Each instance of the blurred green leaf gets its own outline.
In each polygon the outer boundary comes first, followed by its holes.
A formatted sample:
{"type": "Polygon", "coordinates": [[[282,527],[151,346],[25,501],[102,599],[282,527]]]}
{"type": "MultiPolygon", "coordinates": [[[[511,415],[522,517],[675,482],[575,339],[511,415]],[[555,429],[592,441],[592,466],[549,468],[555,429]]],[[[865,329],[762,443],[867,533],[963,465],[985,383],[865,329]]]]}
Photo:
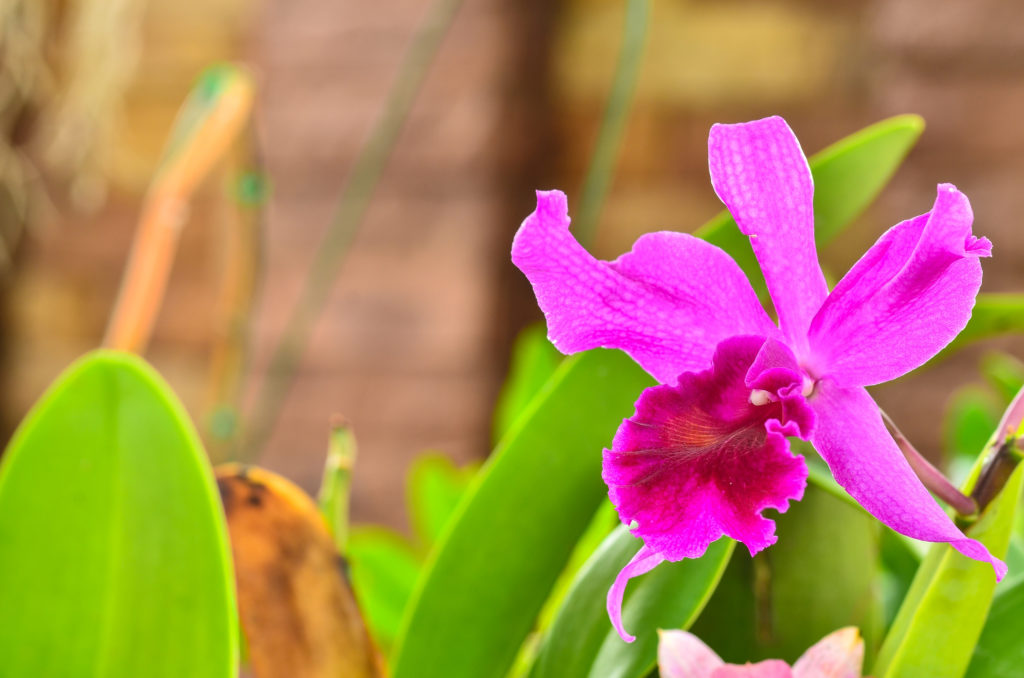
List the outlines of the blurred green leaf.
{"type": "Polygon", "coordinates": [[[377,644],[385,650],[391,647],[398,632],[403,614],[410,599],[423,566],[423,556],[403,537],[388,529],[369,526],[357,526],[351,529],[348,546],[348,559],[353,589],[367,624],[377,644]]]}
{"type": "Polygon", "coordinates": [[[494,442],[497,443],[510,429],[519,415],[524,411],[531,400],[547,382],[564,359],[563,355],[547,340],[545,324],[537,323],[522,330],[514,343],[508,376],[499,396],[495,411],[493,428],[494,442]]]}
{"type": "Polygon", "coordinates": [[[973,467],[973,460],[978,450],[983,448],[999,421],[1001,413],[1009,401],[1001,403],[986,389],[977,385],[967,385],[955,391],[947,406],[947,412],[943,422],[944,445],[946,458],[951,461],[959,457],[970,455],[972,459],[969,463],[973,467]]]}
{"type": "Polygon", "coordinates": [[[393,678],[447,678],[504,676],[576,544],[606,492],[601,479],[601,448],[608,443],[622,418],[629,415],[636,395],[653,381],[624,354],[599,349],[566,360],[492,455],[456,513],[453,524],[435,551],[411,605],[393,655],[393,678]]]}
{"type": "Polygon", "coordinates": [[[964,346],[978,340],[1009,333],[1024,333],[1024,294],[1006,294],[984,293],[978,295],[970,320],[964,330],[941,352],[928,364],[941,361],[964,346]]]}
{"type": "MultiPolygon", "coordinates": [[[[816,239],[819,246],[824,245],[862,212],[885,186],[924,130],[924,121],[917,115],[901,115],[881,121],[848,136],[809,158],[815,186],[814,206],[816,239]]],[[[742,235],[728,211],[724,211],[694,233],[730,253],[747,275],[763,302],[769,303],[762,274],[750,246],[748,236],[742,235]]]]}
{"type": "MultiPolygon", "coordinates": [[[[1024,385],[1024,363],[1014,356],[1005,353],[993,351],[982,357],[981,370],[986,379],[997,391],[1002,403],[997,412],[997,422],[999,413],[1014,397],[1024,385]]],[[[994,425],[987,430],[995,429],[994,425]]]]}
{"type": "Polygon", "coordinates": [[[409,472],[407,484],[408,499],[414,531],[424,546],[428,547],[437,542],[459,502],[467,490],[477,470],[476,464],[461,468],[454,465],[448,457],[439,453],[429,453],[418,456],[409,472]]]}
{"type": "Polygon", "coordinates": [[[181,405],[153,369],[136,356],[106,351],[89,354],[64,372],[22,423],[5,453],[0,474],[0,650],[5,676],[226,677],[237,675],[238,627],[226,526],[211,471],[198,438],[181,405]]]}
{"type": "Polygon", "coordinates": [[[616,576],[643,544],[620,525],[604,542],[579,572],[543,644],[530,674],[531,678],[640,678],[654,669],[657,652],[657,628],[688,628],[710,597],[731,555],[735,542],[725,538],[711,545],[703,558],[659,565],[654,571],[632,582],[628,587],[623,609],[624,625],[638,639],[632,644],[625,644],[610,625],[606,608],[606,595],[616,576]]]}
{"type": "Polygon", "coordinates": [[[393,530],[374,526],[359,526],[352,531],[347,553],[352,574],[352,585],[376,642],[384,650],[390,649],[396,637],[406,608],[425,563],[428,552],[438,539],[477,471],[475,465],[459,468],[441,453],[425,453],[416,458],[407,476],[407,491],[411,522],[417,538],[415,543],[393,530]]]}
{"type": "MultiPolygon", "coordinates": [[[[986,619],[996,585],[996,581],[990,565],[971,560],[959,554],[946,544],[933,544],[920,567],[879,654],[873,673],[878,678],[909,678],[926,675],[932,678],[960,678],[965,672],[986,619]]],[[[1020,499],[1024,467],[1017,467],[1001,493],[993,500],[975,523],[965,533],[986,545],[994,556],[1004,558],[1007,554],[1016,511],[1020,499]]],[[[991,440],[983,449],[967,487],[971,486],[991,446],[991,440]]]]}

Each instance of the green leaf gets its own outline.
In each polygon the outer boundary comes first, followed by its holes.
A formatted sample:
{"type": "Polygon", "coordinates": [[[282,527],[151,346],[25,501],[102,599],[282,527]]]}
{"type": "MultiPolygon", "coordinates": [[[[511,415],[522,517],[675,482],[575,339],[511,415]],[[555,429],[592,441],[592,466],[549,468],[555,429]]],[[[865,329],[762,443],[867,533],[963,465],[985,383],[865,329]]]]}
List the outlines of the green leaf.
{"type": "MultiPolygon", "coordinates": [[[[945,544],[934,544],[922,564],[884,643],[872,675],[882,678],[908,678],[925,675],[936,678],[959,678],[965,672],[986,619],[996,585],[991,566],[968,559],[945,544]]],[[[964,533],[984,544],[995,557],[1006,558],[1017,507],[1020,500],[1024,465],[1015,470],[1000,494],[989,505],[978,520],[964,533]]],[[[977,472],[991,445],[991,441],[984,449],[969,483],[973,484],[977,472]]]]}
{"type": "Polygon", "coordinates": [[[212,475],[197,435],[182,407],[155,371],[137,357],[113,352],[93,352],[64,372],[22,423],[6,451],[0,473],[0,651],[6,676],[106,676],[227,677],[237,675],[238,627],[226,526],[212,475]]]}
{"type": "MultiPolygon", "coordinates": [[[[973,465],[977,450],[982,449],[987,442],[991,431],[995,430],[1001,414],[1007,403],[1001,403],[987,389],[976,385],[967,385],[954,392],[947,406],[947,413],[943,420],[943,432],[945,457],[952,465],[958,465],[959,460],[970,455],[970,459],[964,460],[965,469],[960,473],[960,480],[966,477],[966,473],[973,465]]],[[[955,478],[957,474],[950,472],[950,477],[955,478]]]]}
{"type": "MultiPolygon", "coordinates": [[[[1024,385],[1024,363],[1014,356],[997,351],[993,351],[985,355],[982,360],[981,369],[986,379],[997,391],[1004,407],[1009,404],[1017,393],[1024,385]]],[[[992,425],[988,430],[994,429],[996,425],[992,425]]],[[[998,421],[998,411],[996,415],[998,421]]]]}
{"type": "Polygon", "coordinates": [[[563,355],[548,341],[543,323],[537,323],[522,330],[514,343],[508,376],[500,394],[495,410],[493,427],[494,441],[498,442],[508,431],[533,398],[547,382],[564,359],[563,355]]]}
{"type": "Polygon", "coordinates": [[[420,541],[426,547],[432,546],[438,539],[477,471],[475,466],[459,468],[447,457],[438,453],[427,453],[417,457],[410,470],[407,483],[408,501],[414,530],[420,541]]]}
{"type": "Polygon", "coordinates": [[[616,576],[643,544],[621,525],[604,542],[579,573],[542,645],[530,676],[536,678],[638,678],[648,674],[656,665],[658,628],[688,628],[703,608],[721,577],[735,544],[732,540],[722,539],[710,546],[703,558],[675,563],[664,563],[649,574],[630,583],[623,606],[623,618],[626,628],[638,638],[633,644],[625,643],[610,625],[606,607],[606,595],[616,576]]]}
{"type": "MultiPolygon", "coordinates": [[[[886,184],[916,142],[924,128],[924,121],[916,115],[901,115],[878,122],[843,139],[811,157],[809,161],[815,185],[814,207],[816,240],[819,246],[824,245],[868,206],[886,184]]],[[[747,275],[762,301],[769,301],[761,272],[750,246],[748,237],[742,234],[726,210],[694,233],[730,253],[747,275]]]]}
{"type": "Polygon", "coordinates": [[[693,630],[726,661],[737,663],[778,657],[791,662],[824,636],[840,627],[854,625],[862,629],[869,652],[881,629],[882,609],[875,575],[879,554],[879,526],[866,513],[816,487],[809,485],[803,499],[777,518],[778,543],[751,559],[743,552],[737,552],[711,602],[693,630]]]}
{"type": "Polygon", "coordinates": [[[777,518],[778,543],[757,556],[766,562],[769,574],[763,626],[768,632],[761,640],[762,657],[775,657],[793,661],[820,639],[839,628],[852,625],[860,628],[869,655],[880,641],[882,616],[881,600],[875,576],[879,559],[880,526],[876,520],[862,511],[814,486],[809,486],[802,500],[777,518]]]}
{"type": "Polygon", "coordinates": [[[638,392],[652,384],[651,378],[622,353],[598,350],[567,359],[492,455],[458,510],[421,580],[399,638],[393,661],[393,678],[484,678],[505,675],[552,587],[606,492],[601,479],[601,448],[607,444],[623,417],[628,416],[638,392]]]}
{"type": "Polygon", "coordinates": [[[1019,579],[1008,588],[999,587],[1000,591],[995,598],[967,671],[966,678],[1019,678],[1024,661],[1024,645],[1021,641],[1020,621],[1024,616],[1024,579],[1019,579]]]}
{"type": "Polygon", "coordinates": [[[353,529],[347,553],[352,575],[352,585],[375,641],[384,650],[390,649],[394,642],[407,606],[423,568],[427,553],[439,537],[476,472],[475,466],[458,468],[444,455],[437,453],[425,453],[416,458],[407,476],[407,490],[411,521],[417,537],[414,543],[401,534],[383,527],[364,526],[353,529]]]}
{"type": "Polygon", "coordinates": [[[976,341],[1008,333],[1024,333],[1024,294],[1004,294],[990,293],[978,295],[970,320],[964,330],[941,352],[928,363],[932,364],[941,361],[964,346],[976,341]]]}
{"type": "Polygon", "coordinates": [[[388,529],[368,526],[357,526],[352,529],[348,545],[348,560],[350,567],[352,586],[367,624],[375,640],[381,648],[386,650],[392,646],[397,635],[401,620],[422,568],[422,556],[401,536],[388,529]]]}

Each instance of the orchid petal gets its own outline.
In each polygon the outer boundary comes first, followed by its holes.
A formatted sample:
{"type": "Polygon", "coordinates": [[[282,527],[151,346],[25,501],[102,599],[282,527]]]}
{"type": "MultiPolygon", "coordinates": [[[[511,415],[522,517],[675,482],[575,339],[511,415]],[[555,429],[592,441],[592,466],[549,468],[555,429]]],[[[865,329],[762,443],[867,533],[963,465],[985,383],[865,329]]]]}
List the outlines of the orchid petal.
{"type": "Polygon", "coordinates": [[[624,629],[622,618],[622,607],[626,585],[630,579],[647,573],[666,560],[645,544],[617,576],[607,595],[607,610],[613,626],[625,642],[632,643],[636,639],[624,629]]]}
{"type": "Polygon", "coordinates": [[[512,259],[532,283],[540,306],[546,316],[550,341],[565,354],[597,347],[622,349],[662,383],[673,382],[681,372],[706,368],[720,340],[736,334],[773,335],[777,331],[740,268],[725,252],[710,244],[686,234],[664,232],[648,234],[637,240],[632,251],[609,263],[592,257],[570,234],[566,197],[559,191],[538,192],[537,210],[524,221],[513,242],[512,259]]]}
{"type": "Polygon", "coordinates": [[[975,238],[971,233],[972,213],[967,197],[948,184],[941,185],[931,212],[901,223],[886,232],[837,285],[814,319],[810,327],[811,367],[819,376],[830,376],[845,386],[866,386],[891,380],[923,364],[958,335],[968,322],[983,275],[978,257],[990,255],[991,245],[986,238],[975,238]]]}
{"type": "Polygon", "coordinates": [[[718,668],[713,671],[710,678],[792,678],[793,674],[790,667],[782,660],[766,660],[755,664],[735,665],[726,665],[718,668]]]}
{"type": "Polygon", "coordinates": [[[782,330],[799,355],[805,352],[806,333],[811,321],[828,294],[826,283],[818,262],[814,237],[813,206],[813,181],[806,159],[794,134],[782,117],[772,117],[748,123],[712,126],[709,138],[709,165],[713,187],[734,218],[741,232],[749,236],[776,309],[782,330]]]}
{"type": "Polygon", "coordinates": [[[679,630],[659,631],[658,658],[658,667],[660,678],[710,678],[714,669],[725,665],[715,652],[696,636],[686,631],[679,630]]]}
{"type": "Polygon", "coordinates": [[[831,633],[807,650],[793,665],[793,678],[861,678],[864,653],[864,643],[856,627],[847,627],[831,633]]]}
{"type": "Polygon", "coordinates": [[[808,401],[819,416],[810,440],[829,466],[836,481],[871,514],[897,532],[922,541],[947,542],[966,557],[992,564],[998,580],[1006,573],[1006,565],[990,554],[983,544],[964,535],[928,492],[914,473],[885,427],[876,404],[862,387],[842,388],[829,378],[818,382],[815,393],[808,401]]]}
{"type": "MultiPolygon", "coordinates": [[[[786,436],[811,429],[813,421],[789,421],[780,402],[752,406],[744,377],[764,340],[758,337],[736,337],[723,342],[716,352],[711,369],[698,373],[684,372],[675,386],[661,385],[644,390],[637,403],[635,416],[624,421],[604,458],[603,477],[609,488],[609,495],[624,524],[637,523],[630,532],[644,539],[645,545],[669,561],[700,557],[712,542],[725,535],[744,543],[752,555],[776,541],[774,522],[760,514],[769,507],[785,512],[790,500],[801,499],[808,475],[803,457],[791,454],[786,436]]],[[[793,408],[797,416],[814,415],[809,409],[793,408]]],[[[798,374],[791,377],[799,384],[798,374]]]]}

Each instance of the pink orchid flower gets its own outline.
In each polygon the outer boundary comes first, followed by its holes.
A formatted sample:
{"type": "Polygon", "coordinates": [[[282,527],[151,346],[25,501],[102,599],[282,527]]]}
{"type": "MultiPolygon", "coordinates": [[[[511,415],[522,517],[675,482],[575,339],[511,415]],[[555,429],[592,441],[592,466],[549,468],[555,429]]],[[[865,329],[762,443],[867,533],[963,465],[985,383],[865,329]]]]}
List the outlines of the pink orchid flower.
{"type": "Polygon", "coordinates": [[[658,650],[658,665],[661,678],[861,678],[864,650],[864,644],[856,628],[848,627],[832,633],[807,650],[791,667],[781,660],[767,660],[754,664],[738,665],[726,664],[705,644],[697,637],[685,631],[660,631],[658,650]]]}
{"type": "Polygon", "coordinates": [[[529,279],[547,319],[550,341],[565,354],[598,347],[622,349],[661,383],[641,393],[633,416],[624,421],[603,457],[603,476],[620,517],[645,544],[619,575],[607,598],[612,624],[626,641],[634,640],[621,626],[621,605],[626,583],[662,562],[701,557],[710,543],[725,535],[744,543],[752,555],[777,541],[774,522],[761,514],[768,507],[782,512],[805,491],[807,471],[804,459],[790,451],[787,435],[809,440],[828,464],[837,482],[872,515],[899,533],[924,541],[949,543],[967,557],[991,563],[1000,579],[1007,567],[977,541],[967,538],[926,490],[887,431],[878,408],[864,387],[895,379],[926,362],[953,339],[967,323],[981,283],[980,256],[990,256],[991,242],[971,235],[972,212],[967,198],[952,185],[941,184],[932,210],[887,230],[830,293],[817,259],[814,237],[811,173],[799,143],[784,120],[774,117],[743,124],[712,126],[708,143],[712,185],[751,242],[779,318],[778,326],[765,311],[740,267],[722,250],[688,234],[662,231],[641,236],[630,252],[610,262],[596,260],[570,235],[566,196],[558,191],[538,192],[538,208],[523,223],[514,240],[511,258],[529,279]]]}

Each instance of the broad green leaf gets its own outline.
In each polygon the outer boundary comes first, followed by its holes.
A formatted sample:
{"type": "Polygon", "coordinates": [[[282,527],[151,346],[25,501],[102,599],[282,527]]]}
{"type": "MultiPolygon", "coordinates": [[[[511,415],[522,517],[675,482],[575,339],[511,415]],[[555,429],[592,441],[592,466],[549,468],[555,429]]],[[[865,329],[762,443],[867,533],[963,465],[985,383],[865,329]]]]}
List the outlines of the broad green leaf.
{"type": "Polygon", "coordinates": [[[751,560],[743,549],[737,552],[703,615],[697,621],[694,631],[725,660],[736,664],[773,657],[793,661],[810,646],[835,629],[852,625],[860,627],[869,649],[880,632],[882,609],[875,575],[879,554],[879,527],[866,513],[814,486],[809,486],[803,499],[777,518],[778,542],[751,560]]]}
{"type": "Polygon", "coordinates": [[[1024,662],[1024,643],[1022,637],[1020,622],[1024,615],[1024,579],[1019,579],[1008,588],[999,587],[1001,591],[996,596],[966,673],[966,678],[1019,678],[1024,662]]]}
{"type": "Polygon", "coordinates": [[[0,478],[0,652],[5,676],[226,677],[237,675],[237,618],[226,526],[211,471],[198,438],[181,405],[153,369],[136,356],[106,351],[89,354],[64,372],[22,423],[4,455],[0,478]]]}
{"type": "Polygon", "coordinates": [[[464,499],[434,554],[411,604],[393,658],[393,678],[447,678],[504,676],[581,534],[586,528],[605,493],[600,473],[602,447],[606,446],[623,417],[628,416],[638,393],[652,383],[650,377],[622,353],[598,350],[567,359],[498,447],[464,499]]]}
{"type": "Polygon", "coordinates": [[[428,453],[418,456],[409,472],[407,484],[408,503],[414,531],[422,544],[427,547],[432,546],[438,539],[460,500],[465,493],[477,469],[475,465],[462,468],[456,467],[449,458],[439,453],[428,453]]]}
{"type": "Polygon", "coordinates": [[[495,410],[493,428],[494,440],[496,444],[508,431],[533,398],[552,376],[564,357],[546,338],[546,329],[542,322],[530,326],[522,330],[514,343],[508,376],[500,394],[495,410]]]}
{"type": "MultiPolygon", "coordinates": [[[[883,645],[872,674],[880,678],[908,678],[925,675],[936,678],[959,678],[965,672],[986,619],[996,585],[991,566],[968,559],[945,544],[934,544],[923,562],[883,645]]],[[[967,535],[985,544],[994,556],[1004,558],[1007,554],[1017,507],[1020,500],[1024,467],[1017,467],[1001,493],[993,500],[975,523],[965,531],[967,535]]],[[[971,487],[992,442],[985,446],[967,487],[971,487]]]]}
{"type": "Polygon", "coordinates": [[[778,543],[757,556],[766,561],[770,574],[764,627],[770,632],[762,639],[763,657],[776,657],[792,662],[809,647],[836,629],[850,625],[859,627],[869,655],[880,641],[882,608],[875,576],[879,559],[880,526],[876,520],[864,512],[812,485],[808,487],[802,500],[777,518],[778,543]]]}
{"type": "Polygon", "coordinates": [[[531,671],[539,649],[540,641],[547,636],[548,632],[558,615],[580,572],[613,531],[621,524],[614,506],[609,502],[602,502],[587,528],[577,542],[565,568],[564,568],[543,607],[530,637],[522,647],[510,676],[514,678],[527,675],[531,671]]]}
{"type": "MultiPolygon", "coordinates": [[[[814,211],[816,240],[819,246],[824,245],[868,206],[887,183],[917,140],[924,128],[924,121],[916,115],[901,115],[878,122],[843,139],[811,157],[809,161],[815,185],[814,211]]],[[[722,248],[731,254],[747,275],[763,302],[768,300],[761,272],[749,244],[749,239],[738,230],[731,216],[726,210],[702,227],[695,234],[722,248]]]]}
{"type": "Polygon", "coordinates": [[[643,676],[653,667],[656,660],[657,628],[688,628],[711,595],[731,555],[734,543],[726,538],[712,545],[703,559],[661,564],[655,571],[629,583],[622,615],[627,629],[638,638],[633,644],[625,644],[610,625],[606,607],[606,596],[617,574],[630,560],[642,543],[623,526],[619,526],[603,543],[578,573],[540,649],[530,674],[531,678],[566,678],[594,676],[643,676]]]}
{"type": "Polygon", "coordinates": [[[633,644],[624,643],[611,626],[606,609],[606,595],[616,576],[643,544],[622,525],[611,534],[578,574],[542,646],[530,676],[534,678],[641,678],[654,669],[657,653],[657,628],[688,628],[703,608],[721,577],[735,544],[732,540],[723,539],[711,545],[703,558],[675,563],[664,563],[650,573],[629,583],[623,607],[623,618],[626,628],[638,638],[633,644]]]}
{"type": "Polygon", "coordinates": [[[401,536],[389,529],[367,526],[355,526],[351,531],[348,547],[348,558],[352,586],[367,624],[375,640],[382,649],[386,650],[393,645],[405,610],[423,566],[422,556],[401,536]]]}

